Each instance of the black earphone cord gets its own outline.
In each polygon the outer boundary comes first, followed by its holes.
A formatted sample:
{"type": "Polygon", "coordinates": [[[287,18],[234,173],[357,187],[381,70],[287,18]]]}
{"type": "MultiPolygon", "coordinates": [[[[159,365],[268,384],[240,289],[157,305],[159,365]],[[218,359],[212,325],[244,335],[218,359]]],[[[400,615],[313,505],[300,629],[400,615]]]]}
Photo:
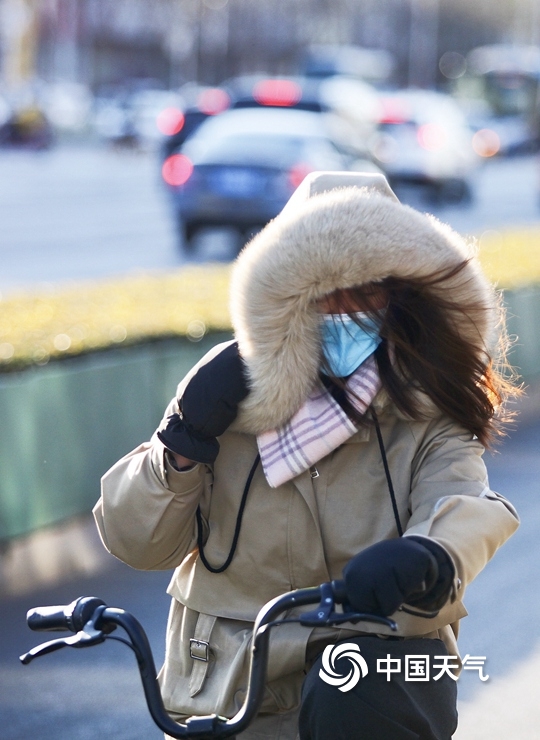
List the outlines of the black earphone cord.
{"type": "MultiPolygon", "coordinates": [[[[232,543],[228,556],[221,566],[215,567],[210,564],[205,555],[203,537],[204,529],[202,515],[200,507],[197,508],[196,517],[198,530],[197,535],[197,543],[201,560],[207,570],[213,573],[222,573],[229,567],[237,548],[243,516],[249,492],[253,478],[260,461],[260,454],[257,454],[245,484],[237,516],[232,543]]],[[[403,536],[403,530],[400,519],[394,490],[381,431],[377,415],[372,407],[370,411],[374,424],[386,478],[394,516],[399,537],[403,536]]]]}

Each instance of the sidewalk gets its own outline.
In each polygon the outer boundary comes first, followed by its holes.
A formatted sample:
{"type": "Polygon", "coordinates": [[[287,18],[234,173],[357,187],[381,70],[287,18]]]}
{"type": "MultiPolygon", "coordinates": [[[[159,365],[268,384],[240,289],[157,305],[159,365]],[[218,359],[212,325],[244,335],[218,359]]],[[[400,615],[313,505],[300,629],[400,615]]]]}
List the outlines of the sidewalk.
{"type": "Polygon", "coordinates": [[[540,645],[530,656],[522,662],[505,678],[487,682],[479,687],[474,700],[459,703],[459,727],[452,740],[531,740],[540,737],[540,694],[538,690],[538,678],[540,674],[540,645]]]}
{"type": "Polygon", "coordinates": [[[38,531],[5,544],[3,551],[0,550],[0,598],[25,594],[41,588],[53,587],[77,576],[84,577],[102,572],[106,569],[112,558],[101,544],[92,515],[87,514],[38,531]]]}

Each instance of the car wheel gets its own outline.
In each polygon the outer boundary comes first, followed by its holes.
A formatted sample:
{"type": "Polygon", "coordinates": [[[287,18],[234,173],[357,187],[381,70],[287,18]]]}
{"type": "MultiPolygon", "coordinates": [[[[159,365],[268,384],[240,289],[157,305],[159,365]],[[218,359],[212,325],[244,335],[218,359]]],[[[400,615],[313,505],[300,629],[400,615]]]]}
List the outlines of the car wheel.
{"type": "Polygon", "coordinates": [[[198,223],[194,222],[187,222],[184,227],[184,234],[186,243],[192,248],[194,243],[196,235],[202,226],[198,223]]]}
{"type": "Polygon", "coordinates": [[[200,227],[199,224],[192,222],[186,222],[179,213],[176,217],[176,233],[178,250],[181,255],[187,257],[192,256],[195,250],[195,236],[200,227]]]}

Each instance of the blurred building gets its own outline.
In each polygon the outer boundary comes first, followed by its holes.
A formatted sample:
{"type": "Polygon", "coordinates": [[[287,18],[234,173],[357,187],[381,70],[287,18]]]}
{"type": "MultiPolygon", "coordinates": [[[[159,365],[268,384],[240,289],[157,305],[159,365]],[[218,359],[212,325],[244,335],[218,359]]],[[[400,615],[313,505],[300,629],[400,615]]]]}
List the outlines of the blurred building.
{"type": "Polygon", "coordinates": [[[248,72],[290,73],[298,70],[305,48],[312,44],[348,44],[389,51],[396,60],[396,82],[430,86],[436,81],[438,59],[446,51],[466,52],[477,45],[504,41],[539,43],[540,10],[538,0],[415,0],[219,0],[0,0],[0,51],[3,84],[13,85],[34,77],[47,81],[78,82],[96,89],[134,79],[158,80],[163,87],[175,86],[190,80],[213,84],[233,75],[248,72]]]}

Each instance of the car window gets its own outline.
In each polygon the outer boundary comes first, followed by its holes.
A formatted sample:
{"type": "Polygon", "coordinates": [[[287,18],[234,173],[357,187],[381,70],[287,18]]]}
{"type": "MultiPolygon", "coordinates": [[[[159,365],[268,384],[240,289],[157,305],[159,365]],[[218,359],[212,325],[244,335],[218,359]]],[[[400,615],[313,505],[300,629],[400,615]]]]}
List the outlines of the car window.
{"type": "Polygon", "coordinates": [[[263,165],[281,167],[287,167],[300,161],[319,162],[323,159],[333,165],[338,156],[329,142],[313,137],[301,137],[273,136],[253,134],[238,136],[227,136],[216,140],[212,140],[206,137],[199,139],[195,138],[185,144],[183,151],[195,164],[222,163],[239,163],[246,164],[252,162],[263,165]]]}
{"type": "Polygon", "coordinates": [[[301,132],[302,136],[319,136],[324,135],[324,117],[320,114],[299,110],[270,108],[251,108],[231,110],[210,118],[203,123],[199,131],[199,136],[211,138],[239,135],[264,134],[268,136],[277,135],[294,137],[297,132],[301,132]]]}

